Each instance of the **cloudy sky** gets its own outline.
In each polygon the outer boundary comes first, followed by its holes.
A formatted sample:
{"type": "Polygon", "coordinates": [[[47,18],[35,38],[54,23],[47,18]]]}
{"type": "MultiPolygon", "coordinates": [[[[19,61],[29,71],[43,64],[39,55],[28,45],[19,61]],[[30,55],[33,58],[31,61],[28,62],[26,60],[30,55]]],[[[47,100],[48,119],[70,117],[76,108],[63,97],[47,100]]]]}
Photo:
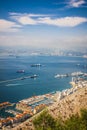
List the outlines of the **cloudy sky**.
{"type": "Polygon", "coordinates": [[[64,49],[87,48],[87,0],[0,0],[0,46],[13,46],[11,47],[17,46],[21,46],[41,48],[53,48],[64,49]]]}

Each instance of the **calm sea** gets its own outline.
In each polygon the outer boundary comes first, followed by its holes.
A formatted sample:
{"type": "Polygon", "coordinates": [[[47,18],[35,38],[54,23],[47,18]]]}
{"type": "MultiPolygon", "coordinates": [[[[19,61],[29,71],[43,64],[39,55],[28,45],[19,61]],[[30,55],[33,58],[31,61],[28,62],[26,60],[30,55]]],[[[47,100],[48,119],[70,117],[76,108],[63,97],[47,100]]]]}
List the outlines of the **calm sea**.
{"type": "Polygon", "coordinates": [[[87,68],[84,67],[84,65],[87,65],[87,59],[79,57],[67,57],[49,56],[25,56],[17,57],[12,57],[8,56],[10,57],[0,57],[0,102],[8,101],[13,102],[17,102],[20,100],[30,97],[34,95],[38,95],[47,93],[55,91],[60,91],[64,89],[69,88],[71,87],[69,83],[71,81],[71,77],[63,78],[58,79],[53,77],[57,74],[63,74],[70,73],[78,71],[87,72],[87,68]],[[4,81],[22,77],[27,76],[34,75],[32,74],[36,74],[39,76],[35,79],[31,78],[23,80],[8,81],[6,82],[1,83],[1,81],[4,81]],[[39,63],[43,65],[40,67],[31,67],[31,64],[37,64],[39,63]],[[17,70],[21,70],[19,69],[24,69],[25,71],[25,73],[17,73],[17,70]],[[77,64],[80,64],[80,66],[77,66],[77,64]]]}

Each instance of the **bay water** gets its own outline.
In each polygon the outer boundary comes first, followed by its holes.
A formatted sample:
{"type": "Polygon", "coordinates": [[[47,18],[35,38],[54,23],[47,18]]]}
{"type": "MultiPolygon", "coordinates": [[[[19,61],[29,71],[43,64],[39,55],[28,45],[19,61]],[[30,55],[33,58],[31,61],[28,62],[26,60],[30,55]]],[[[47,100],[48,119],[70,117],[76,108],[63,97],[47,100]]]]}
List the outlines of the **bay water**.
{"type": "Polygon", "coordinates": [[[54,77],[57,74],[63,74],[75,72],[79,71],[86,72],[87,72],[87,67],[83,67],[87,65],[87,59],[81,57],[77,57],[53,56],[24,56],[16,57],[12,56],[8,56],[6,57],[0,57],[0,102],[3,102],[8,101],[14,103],[15,103],[23,99],[31,97],[31,96],[44,94],[56,91],[61,91],[63,90],[71,87],[70,82],[72,77],[60,78],[59,79],[54,77]],[[31,76],[35,74],[39,76],[35,79],[36,78],[29,78],[22,80],[12,80],[14,79],[22,77],[31,76]],[[37,67],[31,67],[32,64],[39,64],[39,63],[43,66],[37,67]],[[18,70],[25,70],[25,73],[17,73],[18,70]],[[6,82],[1,82],[4,81],[6,82]]]}

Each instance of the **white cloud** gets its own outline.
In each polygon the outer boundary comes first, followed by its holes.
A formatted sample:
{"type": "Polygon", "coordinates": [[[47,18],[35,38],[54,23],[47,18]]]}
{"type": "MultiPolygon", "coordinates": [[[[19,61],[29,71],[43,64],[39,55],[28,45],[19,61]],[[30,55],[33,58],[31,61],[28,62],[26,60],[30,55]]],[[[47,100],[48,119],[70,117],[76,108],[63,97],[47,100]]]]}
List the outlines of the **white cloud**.
{"type": "Polygon", "coordinates": [[[86,3],[84,0],[72,0],[68,3],[69,5],[69,7],[73,7],[77,8],[86,3]]]}
{"type": "Polygon", "coordinates": [[[85,22],[87,22],[87,18],[83,17],[66,17],[54,18],[51,16],[48,17],[44,15],[32,14],[23,14],[17,13],[19,14],[15,13],[12,13],[10,17],[11,21],[9,19],[9,21],[4,19],[0,19],[0,32],[16,32],[20,30],[20,26],[22,28],[26,26],[24,25],[41,25],[39,24],[43,25],[47,25],[61,27],[74,27],[79,25],[85,22]]]}
{"type": "Polygon", "coordinates": [[[18,25],[14,22],[8,21],[9,20],[0,19],[0,32],[13,32],[18,31],[18,28],[22,26],[18,25]]]}
{"type": "Polygon", "coordinates": [[[86,18],[78,17],[65,17],[61,18],[51,19],[50,17],[47,17],[43,18],[39,18],[39,21],[37,22],[51,25],[53,25],[61,27],[73,27],[78,25],[84,22],[87,22],[87,19],[86,18]]]}
{"type": "Polygon", "coordinates": [[[14,18],[14,16],[17,17],[23,16],[34,17],[38,17],[43,16],[41,17],[46,16],[50,16],[46,14],[39,14],[27,13],[20,13],[10,12],[9,15],[14,18]]]}
{"type": "Polygon", "coordinates": [[[14,20],[15,20],[21,24],[26,25],[34,25],[38,24],[38,20],[36,20],[40,17],[45,17],[49,15],[39,14],[33,14],[23,13],[25,14],[17,13],[8,13],[10,14],[10,18],[14,20]]]}
{"type": "Polygon", "coordinates": [[[29,25],[27,24],[33,25],[37,24],[37,21],[31,18],[32,17],[22,16],[24,17],[20,17],[17,21],[22,24],[25,25],[29,25]]]}
{"type": "Polygon", "coordinates": [[[73,27],[85,22],[87,22],[87,18],[79,17],[67,17],[57,18],[53,19],[52,16],[46,17],[48,16],[42,15],[43,16],[36,14],[17,14],[13,13],[11,17],[12,18],[18,22],[23,25],[31,25],[44,24],[56,26],[63,27],[73,27]]]}

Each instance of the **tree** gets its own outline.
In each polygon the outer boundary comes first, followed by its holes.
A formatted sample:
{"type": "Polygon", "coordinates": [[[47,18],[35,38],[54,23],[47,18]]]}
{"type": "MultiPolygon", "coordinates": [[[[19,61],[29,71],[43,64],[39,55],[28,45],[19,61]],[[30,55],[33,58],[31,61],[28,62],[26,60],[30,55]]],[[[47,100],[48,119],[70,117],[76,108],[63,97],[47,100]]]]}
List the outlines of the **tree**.
{"type": "Polygon", "coordinates": [[[33,122],[36,130],[53,130],[56,126],[56,121],[47,111],[46,109],[45,111],[44,111],[36,118],[35,118],[33,122]]]}

